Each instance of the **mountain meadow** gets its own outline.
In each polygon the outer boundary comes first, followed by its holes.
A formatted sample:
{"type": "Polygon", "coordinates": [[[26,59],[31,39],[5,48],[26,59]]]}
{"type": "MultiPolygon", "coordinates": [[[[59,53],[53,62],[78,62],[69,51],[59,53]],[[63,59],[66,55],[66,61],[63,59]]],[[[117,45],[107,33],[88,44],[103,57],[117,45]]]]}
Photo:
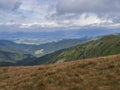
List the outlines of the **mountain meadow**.
{"type": "Polygon", "coordinates": [[[29,66],[11,67],[1,67],[0,70],[0,90],[120,90],[120,55],[115,55],[111,56],[103,57],[89,59],[74,61],[57,64],[44,65],[38,66],[29,66]]]}

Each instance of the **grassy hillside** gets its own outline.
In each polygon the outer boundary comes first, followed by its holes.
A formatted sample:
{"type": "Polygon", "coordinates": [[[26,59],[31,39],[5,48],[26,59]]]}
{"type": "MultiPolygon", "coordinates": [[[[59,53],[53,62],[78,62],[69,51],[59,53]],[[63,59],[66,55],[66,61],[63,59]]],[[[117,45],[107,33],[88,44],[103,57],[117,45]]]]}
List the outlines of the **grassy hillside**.
{"type": "Polygon", "coordinates": [[[19,49],[17,50],[22,50],[28,53],[38,57],[45,55],[49,53],[56,52],[54,51],[61,50],[62,49],[71,47],[77,45],[82,44],[90,40],[92,38],[89,38],[85,37],[87,38],[75,39],[67,39],[56,42],[52,42],[44,44],[38,45],[34,45],[20,44],[15,43],[11,41],[5,40],[0,40],[0,46],[5,46],[10,48],[19,49]]]}
{"type": "Polygon", "coordinates": [[[53,42],[40,45],[34,46],[31,48],[30,47],[30,52],[32,49],[34,53],[32,53],[36,56],[42,56],[47,54],[52,53],[59,50],[67,48],[78,45],[82,44],[91,40],[91,38],[83,38],[79,39],[65,39],[57,42],[53,42]],[[35,52],[36,51],[38,50],[43,50],[43,53],[41,54],[36,55],[35,52]]]}
{"type": "Polygon", "coordinates": [[[77,61],[68,62],[59,64],[48,65],[23,67],[1,67],[0,70],[0,89],[3,90],[120,90],[120,55],[116,55],[112,56],[96,58],[77,61]]]}
{"type": "Polygon", "coordinates": [[[8,48],[9,47],[0,46],[0,66],[7,66],[17,64],[17,65],[20,64],[22,65],[24,62],[24,64],[29,62],[33,60],[35,58],[31,55],[26,53],[19,50],[8,48]]]}
{"type": "Polygon", "coordinates": [[[39,45],[32,45],[22,44],[18,44],[8,40],[0,40],[0,66],[7,66],[12,65],[13,67],[14,63],[16,65],[23,65],[29,62],[34,61],[32,60],[36,58],[31,55],[38,56],[46,55],[47,54],[61,49],[70,47],[76,45],[84,43],[88,41],[90,39],[86,38],[81,38],[83,39],[74,39],[62,40],[58,42],[53,42],[45,44],[39,45]]]}
{"type": "Polygon", "coordinates": [[[55,52],[51,54],[49,54],[39,58],[31,63],[28,64],[30,65],[41,64],[52,63],[56,63],[68,61],[82,59],[96,57],[109,55],[118,54],[120,53],[120,37],[116,35],[108,35],[110,36],[106,36],[98,40],[94,40],[89,42],[82,45],[79,45],[71,48],[65,49],[55,52]]]}

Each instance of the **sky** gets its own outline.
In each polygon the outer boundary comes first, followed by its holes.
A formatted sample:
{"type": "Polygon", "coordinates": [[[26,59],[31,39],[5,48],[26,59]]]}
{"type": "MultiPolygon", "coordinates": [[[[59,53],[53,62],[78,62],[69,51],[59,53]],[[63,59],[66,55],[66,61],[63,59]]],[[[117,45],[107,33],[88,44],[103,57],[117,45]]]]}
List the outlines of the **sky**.
{"type": "Polygon", "coordinates": [[[114,28],[112,29],[120,28],[120,0],[0,0],[0,30],[3,31],[7,29],[11,30],[47,30],[45,31],[59,30],[63,29],[64,30],[77,29],[85,27],[95,27],[114,28]]]}

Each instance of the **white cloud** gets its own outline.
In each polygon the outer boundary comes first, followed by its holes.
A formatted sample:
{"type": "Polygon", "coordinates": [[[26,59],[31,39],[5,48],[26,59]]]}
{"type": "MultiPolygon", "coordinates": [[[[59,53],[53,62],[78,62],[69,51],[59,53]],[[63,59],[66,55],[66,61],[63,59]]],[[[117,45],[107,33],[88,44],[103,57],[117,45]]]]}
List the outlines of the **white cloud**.
{"type": "Polygon", "coordinates": [[[19,24],[19,27],[22,28],[27,28],[36,27],[49,28],[57,27],[60,26],[56,23],[51,21],[52,22],[44,22],[40,23],[36,22],[32,23],[25,23],[19,24]]]}
{"type": "Polygon", "coordinates": [[[69,19],[62,22],[65,22],[62,24],[66,24],[67,23],[73,25],[71,24],[78,26],[84,26],[94,24],[108,23],[112,23],[112,20],[101,18],[100,18],[95,14],[88,14],[84,13],[80,15],[76,18],[74,18],[70,20],[69,19]]]}
{"type": "Polygon", "coordinates": [[[89,0],[54,0],[56,1],[48,0],[12,0],[10,3],[10,0],[0,0],[0,25],[12,26],[13,25],[17,26],[20,28],[31,28],[35,27],[40,28],[56,28],[57,31],[57,28],[68,28],[66,29],[73,28],[79,28],[87,26],[98,26],[109,27],[110,25],[115,28],[115,27],[119,27],[119,25],[117,25],[120,21],[119,19],[120,13],[119,14],[120,8],[120,1],[118,0],[93,0],[95,1],[89,0]],[[108,5],[109,3],[109,7],[108,5]]]}
{"type": "Polygon", "coordinates": [[[5,25],[7,26],[14,25],[19,26],[21,28],[33,28],[37,27],[44,28],[64,28],[62,29],[66,28],[67,29],[79,27],[79,28],[92,25],[96,25],[99,26],[97,25],[107,24],[111,24],[113,23],[111,19],[101,18],[96,15],[97,14],[93,14],[89,13],[91,14],[83,13],[85,14],[74,15],[70,14],[72,15],[65,15],[65,17],[63,17],[64,15],[62,16],[56,17],[55,16],[53,21],[53,19],[51,20],[47,20],[40,22],[35,22],[19,23],[17,24],[12,22],[8,22],[1,25],[5,25]],[[72,16],[74,18],[69,18],[72,16]]]}

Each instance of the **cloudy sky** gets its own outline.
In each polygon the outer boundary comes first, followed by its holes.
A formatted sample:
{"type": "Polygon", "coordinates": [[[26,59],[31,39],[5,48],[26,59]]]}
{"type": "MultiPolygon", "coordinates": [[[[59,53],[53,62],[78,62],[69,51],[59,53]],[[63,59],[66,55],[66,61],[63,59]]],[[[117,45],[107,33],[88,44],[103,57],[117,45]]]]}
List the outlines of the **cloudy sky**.
{"type": "Polygon", "coordinates": [[[48,29],[50,30],[55,29],[53,30],[62,29],[72,29],[86,27],[90,26],[92,27],[96,27],[115,28],[120,28],[120,0],[0,0],[0,29],[4,27],[16,27],[20,29],[40,28],[44,29],[48,29]]]}

